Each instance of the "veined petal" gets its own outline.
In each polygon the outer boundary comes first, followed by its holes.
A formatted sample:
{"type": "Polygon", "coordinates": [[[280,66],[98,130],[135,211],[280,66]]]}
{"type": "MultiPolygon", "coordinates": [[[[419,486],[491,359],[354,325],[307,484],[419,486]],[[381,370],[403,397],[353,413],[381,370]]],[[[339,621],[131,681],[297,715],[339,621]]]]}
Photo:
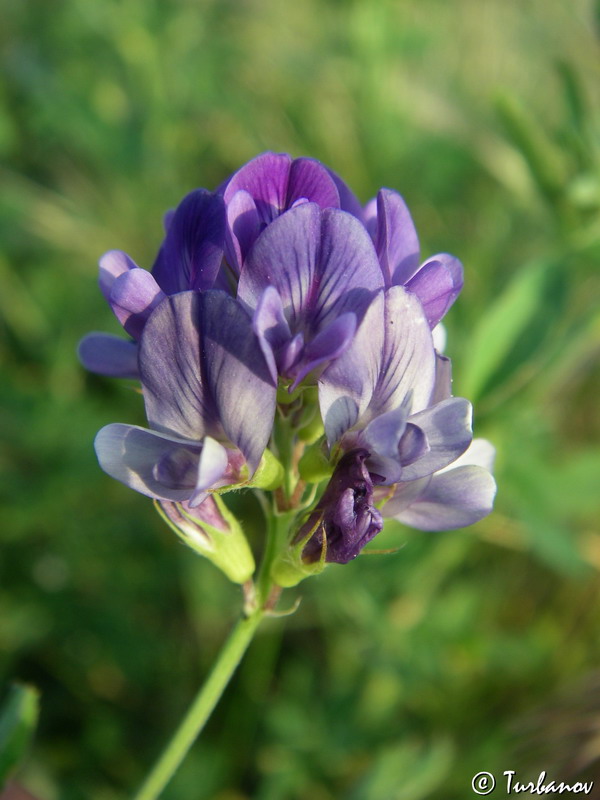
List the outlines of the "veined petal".
{"type": "Polygon", "coordinates": [[[454,462],[468,447],[472,440],[472,406],[465,398],[449,398],[432,407],[411,416],[409,421],[420,428],[425,434],[429,448],[419,459],[404,467],[402,474],[402,481],[414,480],[436,472],[454,462]]]}
{"type": "Polygon", "coordinates": [[[291,208],[296,201],[303,198],[316,203],[323,209],[328,207],[339,208],[340,198],[336,184],[326,168],[319,162],[312,158],[300,157],[291,163],[289,174],[286,197],[286,207],[291,208]]]}
{"type": "Polygon", "coordinates": [[[153,428],[195,440],[210,436],[220,441],[225,437],[241,451],[252,471],[257,467],[270,435],[275,405],[275,386],[254,332],[251,319],[237,301],[222,292],[213,290],[206,292],[184,292],[165,299],[153,312],[145,327],[140,346],[140,366],[148,419],[153,428]]]}
{"type": "Polygon", "coordinates": [[[462,289],[463,283],[463,271],[461,262],[454,257],[446,254],[442,254],[426,261],[406,284],[406,288],[418,296],[422,304],[431,328],[435,327],[451,306],[462,289]]]}
{"type": "Polygon", "coordinates": [[[372,243],[363,225],[353,215],[334,209],[325,209],[321,215],[320,249],[317,273],[318,284],[312,286],[308,302],[311,324],[319,329],[344,312],[351,311],[361,320],[375,292],[383,287],[383,280],[372,243]]]}
{"type": "Polygon", "coordinates": [[[409,211],[402,197],[395,191],[383,188],[379,191],[377,197],[377,229],[375,241],[375,245],[385,280],[386,286],[395,285],[404,285],[418,268],[420,247],[418,237],[409,211]]]}
{"type": "Polygon", "coordinates": [[[433,475],[417,498],[401,510],[395,511],[395,497],[383,507],[383,515],[393,516],[401,522],[415,528],[428,531],[450,530],[470,525],[478,521],[491,512],[496,491],[496,486],[493,476],[485,469],[478,466],[461,466],[433,475]]]}
{"type": "Polygon", "coordinates": [[[434,383],[435,357],[430,331],[418,299],[408,293],[401,287],[393,287],[377,295],[371,303],[349,347],[325,371],[319,380],[319,401],[328,441],[331,446],[351,427],[361,422],[366,426],[371,419],[399,407],[409,400],[413,411],[427,407],[434,383]]]}
{"type": "Polygon", "coordinates": [[[261,234],[254,245],[241,272],[237,296],[250,308],[255,309],[266,288],[270,286],[276,289],[286,313],[287,320],[292,329],[297,325],[307,304],[310,290],[315,280],[319,250],[320,228],[320,209],[315,203],[304,203],[278,217],[261,234]]]}
{"type": "Polygon", "coordinates": [[[136,343],[121,338],[110,334],[95,332],[86,335],[80,342],[78,346],[78,357],[83,366],[88,370],[95,373],[111,377],[139,379],[138,360],[138,347],[136,343]]]}
{"type": "Polygon", "coordinates": [[[111,424],[101,429],[97,434],[94,445],[100,465],[107,474],[142,494],[159,499],[182,501],[190,497],[195,487],[198,461],[203,445],[134,426],[122,424],[111,424]]]}
{"type": "Polygon", "coordinates": [[[121,275],[133,269],[137,268],[137,264],[125,253],[119,250],[111,250],[104,254],[99,260],[99,286],[106,300],[109,301],[109,297],[112,286],[115,280],[121,275]]]}
{"type": "Polygon", "coordinates": [[[259,300],[253,316],[253,327],[258,339],[274,382],[277,382],[277,369],[276,356],[284,345],[290,341],[291,335],[290,329],[284,314],[282,301],[276,289],[272,286],[268,286],[259,300]]]}
{"type": "Polygon", "coordinates": [[[113,311],[129,335],[139,340],[145,324],[151,312],[165,296],[156,282],[151,273],[139,268],[134,268],[122,274],[113,282],[109,296],[109,301],[113,311]]]}
{"type": "Polygon", "coordinates": [[[225,245],[225,208],[222,196],[203,189],[197,189],[188,194],[180,203],[170,220],[166,236],[155,263],[151,272],[166,295],[193,289],[199,290],[212,288],[220,267],[225,245]]]}

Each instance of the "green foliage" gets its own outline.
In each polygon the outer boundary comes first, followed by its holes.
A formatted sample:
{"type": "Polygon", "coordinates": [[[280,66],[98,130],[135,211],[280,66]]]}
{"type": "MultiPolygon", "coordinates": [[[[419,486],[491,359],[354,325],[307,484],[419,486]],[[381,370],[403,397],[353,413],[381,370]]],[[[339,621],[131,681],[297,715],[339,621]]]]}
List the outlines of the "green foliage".
{"type": "MultiPolygon", "coordinates": [[[[600,292],[600,114],[597,74],[597,29],[589,3],[417,0],[308,0],[304,3],[128,0],[2,3],[0,111],[0,418],[1,436],[0,679],[29,681],[41,690],[44,709],[36,742],[18,777],[32,792],[50,800],[117,800],[139,782],[188,705],[242,603],[241,593],[204,559],[195,559],[153,512],[152,504],[100,473],[91,445],[95,431],[108,422],[144,423],[136,387],[83,374],[74,357],[77,340],[90,329],[120,331],[97,291],[95,265],[103,251],[120,247],[149,268],[162,236],[161,215],[194,186],[216,187],[231,170],[265,148],[317,156],[346,178],[365,202],[382,184],[402,191],[415,218],[424,256],[443,250],[457,254],[465,264],[465,289],[447,318],[448,352],[454,363],[454,393],[475,400],[475,433],[496,443],[499,492],[495,513],[470,530],[429,536],[389,525],[372,548],[401,550],[329,568],[282,596],[284,608],[304,598],[295,616],[266,623],[205,733],[164,795],[165,800],[378,800],[464,800],[475,772],[517,767],[529,776],[562,764],[559,779],[600,777],[593,741],[580,732],[598,725],[600,703],[590,691],[598,665],[600,536],[598,532],[600,292]],[[534,748],[528,720],[535,720],[543,742],[534,748]],[[553,740],[553,727],[573,734],[553,740]]],[[[264,538],[262,510],[248,491],[224,496],[258,555],[264,538]]],[[[321,434],[304,419],[306,442],[321,434]]],[[[318,475],[318,451],[304,468],[318,475]]]]}
{"type": "Polygon", "coordinates": [[[13,685],[0,713],[0,789],[4,786],[14,769],[22,762],[37,722],[39,697],[36,690],[27,686],[13,685]]]}

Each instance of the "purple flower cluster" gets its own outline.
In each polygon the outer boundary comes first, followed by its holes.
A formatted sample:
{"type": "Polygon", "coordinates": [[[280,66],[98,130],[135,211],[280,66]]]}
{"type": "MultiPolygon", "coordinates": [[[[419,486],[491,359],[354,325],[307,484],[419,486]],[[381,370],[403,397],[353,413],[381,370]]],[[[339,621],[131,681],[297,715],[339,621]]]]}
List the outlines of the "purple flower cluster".
{"type": "Polygon", "coordinates": [[[140,268],[124,253],[112,250],[100,259],[100,288],[130,339],[94,333],[82,340],[79,357],[88,369],[106,375],[140,379],[150,429],[120,424],[108,425],[98,433],[95,447],[102,469],[123,483],[166,504],[177,503],[201,516],[201,506],[217,491],[251,482],[269,447],[276,449],[272,434],[287,406],[277,404],[277,391],[285,388],[307,404],[317,384],[324,447],[332,475],[293,540],[305,542],[302,559],[348,562],[382,529],[386,515],[423,530],[449,529],[471,524],[490,512],[496,487],[490,473],[493,450],[485,441],[472,442],[470,403],[451,396],[450,361],[436,352],[431,333],[462,290],[462,266],[457,259],[444,253],[420,262],[418,235],[402,197],[386,188],[363,208],[342,180],[316,160],[266,152],[246,164],[214,193],[198,188],[165,217],[166,234],[151,272],[140,268]]]}

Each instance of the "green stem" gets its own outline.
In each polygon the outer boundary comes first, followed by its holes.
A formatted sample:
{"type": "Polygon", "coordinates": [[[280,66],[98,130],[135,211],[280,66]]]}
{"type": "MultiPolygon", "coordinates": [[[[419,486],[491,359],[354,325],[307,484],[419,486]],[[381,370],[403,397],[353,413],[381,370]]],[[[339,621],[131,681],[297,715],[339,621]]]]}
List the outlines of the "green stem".
{"type": "Polygon", "coordinates": [[[240,619],[225,643],[208,677],[169,744],[133,800],[155,800],[159,795],[172,777],[202,729],[225,689],[250,643],[264,615],[264,610],[259,608],[251,614],[240,619]]]}

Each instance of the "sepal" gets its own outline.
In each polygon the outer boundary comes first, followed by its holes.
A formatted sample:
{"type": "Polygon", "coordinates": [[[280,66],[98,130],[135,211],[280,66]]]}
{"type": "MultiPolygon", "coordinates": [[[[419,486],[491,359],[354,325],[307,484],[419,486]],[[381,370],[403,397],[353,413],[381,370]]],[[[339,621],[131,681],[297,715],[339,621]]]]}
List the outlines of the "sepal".
{"type": "Polygon", "coordinates": [[[298,468],[301,478],[308,483],[318,483],[331,477],[333,469],[324,452],[324,441],[317,441],[306,448],[298,464],[298,468]]]}
{"type": "Polygon", "coordinates": [[[271,451],[267,448],[263,453],[260,463],[251,480],[244,484],[250,487],[268,490],[274,490],[278,488],[282,485],[284,477],[284,469],[279,460],[275,457],[271,451]]]}
{"type": "Polygon", "coordinates": [[[217,494],[210,494],[192,513],[184,504],[167,501],[154,502],[160,515],[185,544],[198,553],[208,559],[234,583],[242,584],[249,580],[255,570],[254,558],[240,524],[236,518],[217,494]]]}
{"type": "Polygon", "coordinates": [[[306,545],[315,533],[318,527],[323,522],[320,516],[317,522],[300,541],[292,540],[291,544],[276,557],[271,568],[271,576],[275,584],[284,588],[290,588],[296,585],[306,578],[321,573],[326,565],[327,540],[323,535],[323,544],[320,556],[317,560],[307,564],[303,559],[302,554],[306,545]]]}

